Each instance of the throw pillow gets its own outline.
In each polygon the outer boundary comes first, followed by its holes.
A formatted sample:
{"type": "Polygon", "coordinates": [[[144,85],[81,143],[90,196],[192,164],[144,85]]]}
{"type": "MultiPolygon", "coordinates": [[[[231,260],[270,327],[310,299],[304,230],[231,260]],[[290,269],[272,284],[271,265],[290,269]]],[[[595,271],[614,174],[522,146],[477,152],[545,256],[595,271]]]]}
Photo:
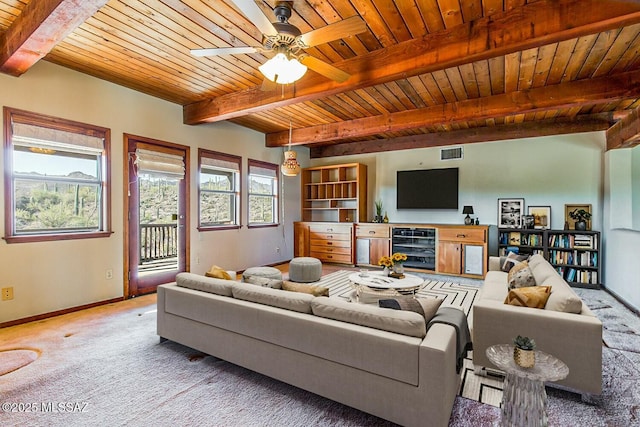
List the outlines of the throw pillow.
{"type": "Polygon", "coordinates": [[[528,259],[528,255],[520,255],[510,251],[506,257],[501,257],[500,262],[501,266],[501,270],[505,272],[509,272],[511,268],[520,263],[528,259]]]}
{"type": "Polygon", "coordinates": [[[529,266],[527,261],[523,261],[511,268],[508,274],[508,289],[512,289],[524,287],[535,286],[536,284],[533,274],[529,266]]]}
{"type": "Polygon", "coordinates": [[[314,296],[329,296],[329,289],[323,286],[306,284],[304,283],[298,283],[287,281],[282,281],[282,289],[289,291],[305,293],[311,294],[314,296]]]}
{"type": "Polygon", "coordinates": [[[396,299],[387,299],[379,300],[379,306],[383,308],[389,308],[397,310],[404,310],[417,312],[423,316],[426,322],[430,321],[434,316],[443,301],[442,299],[434,298],[400,298],[396,299]]]}
{"type": "Polygon", "coordinates": [[[271,288],[276,289],[282,289],[283,281],[281,280],[258,276],[250,276],[243,278],[243,282],[258,286],[271,288]]]}
{"type": "Polygon", "coordinates": [[[505,304],[526,307],[544,309],[551,292],[551,286],[533,286],[531,287],[523,287],[516,289],[510,290],[505,300],[505,304]]]}
{"type": "Polygon", "coordinates": [[[231,276],[224,270],[220,267],[216,265],[213,265],[210,270],[205,273],[205,276],[210,277],[228,280],[232,280],[231,276]]]}

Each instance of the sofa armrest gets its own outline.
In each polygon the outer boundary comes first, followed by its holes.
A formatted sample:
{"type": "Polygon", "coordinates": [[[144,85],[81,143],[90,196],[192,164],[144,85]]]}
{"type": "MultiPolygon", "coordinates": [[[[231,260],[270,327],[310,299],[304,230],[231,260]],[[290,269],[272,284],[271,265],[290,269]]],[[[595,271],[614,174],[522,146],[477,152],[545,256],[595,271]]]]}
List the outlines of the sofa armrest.
{"type": "Polygon", "coordinates": [[[514,337],[518,335],[531,337],[536,341],[537,349],[556,356],[569,366],[569,376],[558,383],[567,387],[594,394],[600,394],[602,389],[602,322],[593,316],[522,307],[513,306],[490,300],[480,300],[473,305],[473,361],[475,366],[495,368],[486,356],[486,350],[489,346],[497,344],[511,344],[514,337]]]}
{"type": "Polygon", "coordinates": [[[490,256],[489,259],[488,270],[491,271],[501,271],[501,268],[500,257],[494,256],[490,256]]]}
{"type": "Polygon", "coordinates": [[[426,399],[420,403],[424,407],[420,409],[429,415],[429,425],[448,425],[453,405],[460,383],[460,376],[456,371],[456,349],[457,335],[454,327],[446,324],[433,324],[429,329],[426,336],[420,346],[420,368],[419,387],[427,389],[438,387],[440,392],[433,395],[430,399],[426,399]]]}

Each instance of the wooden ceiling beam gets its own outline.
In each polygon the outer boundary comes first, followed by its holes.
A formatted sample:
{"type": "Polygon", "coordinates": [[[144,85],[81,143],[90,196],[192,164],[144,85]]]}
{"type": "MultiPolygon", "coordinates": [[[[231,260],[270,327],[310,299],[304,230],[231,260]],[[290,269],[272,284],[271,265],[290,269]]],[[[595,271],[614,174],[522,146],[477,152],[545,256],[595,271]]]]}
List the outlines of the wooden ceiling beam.
{"type": "Polygon", "coordinates": [[[280,87],[275,92],[264,92],[257,87],[184,106],[183,113],[184,123],[193,125],[230,119],[245,115],[374,85],[492,58],[527,49],[593,34],[640,22],[640,4],[636,2],[622,2],[614,0],[542,0],[501,13],[478,19],[464,24],[368,53],[333,65],[351,74],[351,78],[341,85],[311,72],[294,84],[280,87]]]}
{"type": "Polygon", "coordinates": [[[608,150],[623,148],[630,148],[640,144],[640,109],[637,108],[632,110],[624,117],[608,129],[606,133],[607,149],[608,150]]]}
{"type": "Polygon", "coordinates": [[[18,77],[51,51],[65,37],[98,11],[109,0],[39,0],[37,1],[30,1],[8,29],[0,35],[0,70],[4,73],[18,77]]]}
{"type": "MultiPolygon", "coordinates": [[[[482,120],[513,115],[565,108],[570,108],[640,97],[640,70],[620,74],[564,83],[481,98],[471,99],[435,106],[309,127],[294,129],[292,133],[292,144],[297,145],[310,145],[329,142],[334,140],[365,137],[377,134],[425,127],[433,125],[451,124],[473,120],[482,120]]],[[[266,134],[266,146],[271,147],[286,146],[289,142],[289,131],[266,134]]]]}
{"type": "Polygon", "coordinates": [[[545,136],[600,131],[606,130],[611,126],[612,119],[609,113],[595,115],[579,116],[574,119],[555,119],[521,123],[467,129],[408,136],[389,139],[379,139],[361,142],[343,143],[321,146],[313,146],[310,150],[310,158],[318,158],[351,155],[444,146],[507,140],[545,136]]]}

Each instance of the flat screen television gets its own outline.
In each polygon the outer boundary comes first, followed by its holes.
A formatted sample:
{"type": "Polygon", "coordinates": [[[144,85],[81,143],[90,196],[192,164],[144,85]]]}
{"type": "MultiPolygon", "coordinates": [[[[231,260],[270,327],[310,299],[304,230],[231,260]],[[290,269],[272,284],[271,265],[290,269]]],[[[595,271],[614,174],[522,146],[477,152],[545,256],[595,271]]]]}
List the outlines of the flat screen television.
{"type": "Polygon", "coordinates": [[[459,172],[458,168],[444,168],[442,169],[433,169],[402,171],[397,171],[397,209],[458,209],[458,178],[459,172]]]}

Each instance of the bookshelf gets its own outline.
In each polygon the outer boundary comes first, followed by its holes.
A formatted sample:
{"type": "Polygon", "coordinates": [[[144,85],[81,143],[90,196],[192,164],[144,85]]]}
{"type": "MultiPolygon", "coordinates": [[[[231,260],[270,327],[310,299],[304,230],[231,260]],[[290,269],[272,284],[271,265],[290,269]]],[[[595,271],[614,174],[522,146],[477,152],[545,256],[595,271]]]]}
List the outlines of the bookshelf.
{"type": "Polygon", "coordinates": [[[365,222],[367,218],[367,202],[366,198],[367,180],[367,169],[366,165],[354,163],[348,164],[315,167],[303,169],[302,174],[302,221],[347,222],[365,222]]]}
{"type": "Polygon", "coordinates": [[[506,228],[499,228],[499,253],[502,257],[510,252],[525,254],[542,254],[554,267],[563,278],[572,286],[590,288],[599,288],[601,283],[601,272],[600,233],[596,231],[517,229],[506,228]]]}

